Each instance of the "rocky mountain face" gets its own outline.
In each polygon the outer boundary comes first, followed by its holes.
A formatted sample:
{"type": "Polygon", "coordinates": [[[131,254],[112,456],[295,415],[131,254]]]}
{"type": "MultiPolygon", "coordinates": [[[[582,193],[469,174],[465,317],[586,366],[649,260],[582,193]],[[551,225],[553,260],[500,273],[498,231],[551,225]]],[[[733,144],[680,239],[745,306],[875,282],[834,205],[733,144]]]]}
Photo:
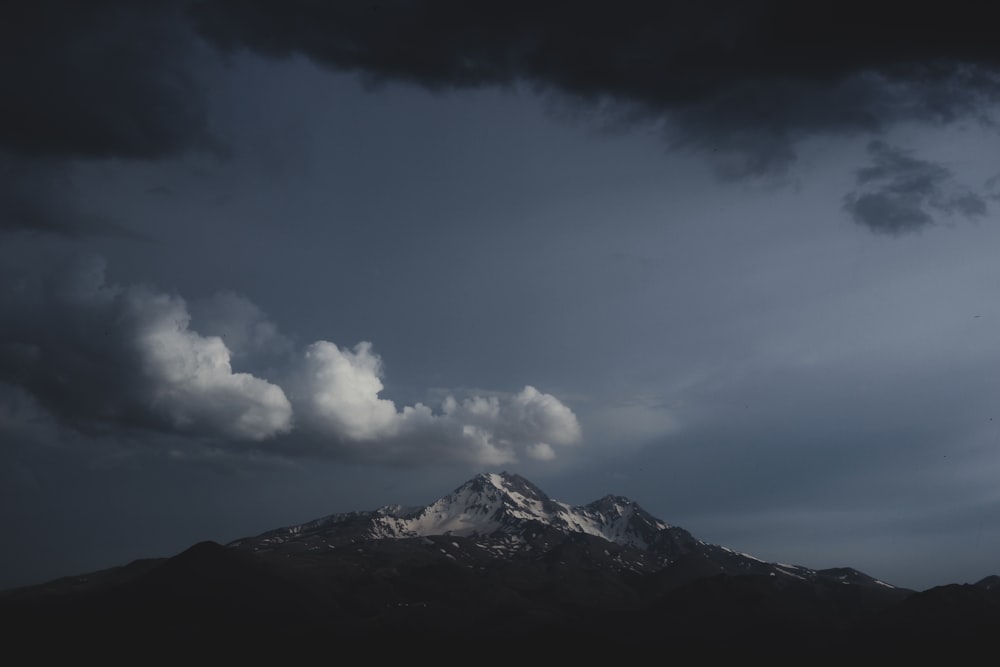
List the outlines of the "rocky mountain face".
{"type": "Polygon", "coordinates": [[[818,569],[768,562],[706,542],[653,516],[625,497],[609,496],[580,507],[555,501],[518,474],[481,474],[428,506],[407,508],[391,504],[372,511],[337,514],[222,545],[203,542],[170,559],[139,561],[126,566],[0,594],[0,623],[18,640],[43,648],[54,632],[90,652],[138,645],[209,646],[229,654],[364,641],[383,653],[408,654],[426,647],[504,645],[518,641],[563,655],[628,654],[668,643],[675,651],[791,658],[819,650],[825,655],[851,654],[860,648],[886,656],[972,649],[1000,630],[1000,587],[995,576],[971,586],[942,587],[921,593],[900,589],[850,568],[818,569]]]}

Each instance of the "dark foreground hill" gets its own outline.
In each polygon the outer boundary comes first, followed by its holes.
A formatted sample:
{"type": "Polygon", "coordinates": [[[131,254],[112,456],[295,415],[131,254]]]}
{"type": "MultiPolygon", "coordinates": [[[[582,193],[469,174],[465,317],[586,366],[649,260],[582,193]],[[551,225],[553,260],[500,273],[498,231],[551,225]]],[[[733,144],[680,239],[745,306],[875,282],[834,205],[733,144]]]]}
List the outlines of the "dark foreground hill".
{"type": "Polygon", "coordinates": [[[132,661],[159,657],[241,659],[319,655],[333,661],[396,657],[476,655],[482,662],[533,661],[541,656],[622,658],[654,655],[663,660],[675,657],[763,657],[775,662],[815,662],[937,656],[951,661],[991,650],[1000,634],[1000,580],[993,576],[973,585],[943,586],[919,593],[894,587],[850,568],[820,570],[767,562],[698,540],[683,529],[667,525],[626,498],[612,496],[575,508],[551,499],[524,478],[504,473],[478,476],[429,506],[409,509],[397,506],[331,516],[223,545],[203,542],[172,558],[140,561],[121,567],[0,594],[0,626],[9,650],[28,650],[35,659],[66,653],[132,661]]]}

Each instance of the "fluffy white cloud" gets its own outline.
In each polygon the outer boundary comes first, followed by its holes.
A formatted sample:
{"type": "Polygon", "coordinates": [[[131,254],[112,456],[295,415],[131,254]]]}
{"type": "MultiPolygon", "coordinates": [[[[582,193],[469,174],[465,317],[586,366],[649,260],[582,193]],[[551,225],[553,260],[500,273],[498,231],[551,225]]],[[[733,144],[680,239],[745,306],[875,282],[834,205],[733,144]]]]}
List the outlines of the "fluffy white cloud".
{"type": "Polygon", "coordinates": [[[575,443],[581,438],[580,427],[575,416],[570,409],[552,395],[542,393],[531,386],[526,386],[523,391],[514,396],[506,412],[504,422],[512,427],[514,432],[520,435],[533,438],[538,437],[552,443],[563,445],[575,443]]]}
{"type": "Polygon", "coordinates": [[[548,443],[538,443],[529,446],[526,451],[529,457],[533,459],[543,461],[552,460],[557,457],[554,450],[548,443]]]}
{"type": "Polygon", "coordinates": [[[109,285],[102,260],[76,266],[55,279],[50,276],[0,291],[0,381],[28,392],[43,408],[70,426],[133,427],[237,441],[274,440],[273,451],[310,453],[394,465],[458,462],[498,466],[527,458],[543,461],[557,457],[557,448],[577,443],[582,436],[575,413],[557,399],[528,385],[515,394],[446,396],[437,410],[421,403],[400,407],[383,396],[383,363],[367,341],[346,349],[321,340],[296,353],[290,339],[280,334],[262,311],[244,297],[225,293],[197,302],[193,308],[180,296],[139,285],[109,285]],[[270,379],[232,368],[234,357],[251,368],[267,367],[270,379]]]}
{"type": "Polygon", "coordinates": [[[354,351],[342,350],[331,342],[319,341],[309,346],[305,351],[293,395],[304,422],[322,431],[347,440],[362,441],[391,437],[397,434],[400,427],[400,417],[393,402],[377,397],[384,387],[381,381],[381,359],[371,352],[371,343],[363,342],[356,345],[354,351]]]}
{"type": "Polygon", "coordinates": [[[337,446],[359,458],[400,462],[414,461],[426,456],[435,456],[449,460],[494,465],[516,462],[522,454],[538,460],[550,460],[557,455],[552,445],[571,445],[581,440],[580,426],[573,412],[552,395],[545,394],[530,386],[511,396],[473,396],[460,401],[451,395],[445,398],[438,414],[422,403],[398,409],[393,401],[378,397],[383,390],[381,359],[367,342],[360,343],[349,351],[325,340],[309,345],[301,359],[289,391],[302,428],[335,440],[337,446]]]}
{"type": "Polygon", "coordinates": [[[567,445],[579,442],[581,435],[581,429],[574,413],[552,395],[543,393],[531,386],[526,386],[521,392],[507,397],[491,396],[487,397],[475,396],[459,402],[448,396],[443,403],[443,414],[450,419],[480,427],[493,434],[495,440],[502,443],[522,443],[525,447],[545,443],[567,445]]]}
{"type": "Polygon", "coordinates": [[[132,322],[132,342],[138,353],[142,374],[148,381],[143,388],[154,411],[165,416],[178,428],[214,431],[238,439],[260,440],[291,430],[292,406],[280,387],[250,374],[232,372],[229,349],[218,336],[203,336],[189,329],[190,318],[183,300],[175,296],[157,293],[143,288],[129,288],[122,295],[123,309],[132,322]]]}

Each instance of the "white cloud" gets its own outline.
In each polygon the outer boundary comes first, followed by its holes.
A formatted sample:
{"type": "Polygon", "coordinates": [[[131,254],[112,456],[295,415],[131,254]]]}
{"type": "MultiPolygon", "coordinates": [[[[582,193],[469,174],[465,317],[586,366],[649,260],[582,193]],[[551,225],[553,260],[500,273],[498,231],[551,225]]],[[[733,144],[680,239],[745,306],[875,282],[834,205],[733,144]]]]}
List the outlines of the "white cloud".
{"type": "Polygon", "coordinates": [[[446,395],[437,410],[421,403],[400,407],[383,396],[383,362],[367,341],[346,349],[321,339],[296,353],[290,339],[282,335],[259,308],[243,297],[224,293],[197,303],[193,311],[182,297],[140,285],[108,285],[102,260],[74,267],[55,282],[47,276],[22,289],[0,293],[0,305],[14,315],[0,332],[0,381],[26,390],[41,406],[70,426],[92,425],[138,427],[174,434],[216,437],[215,447],[230,441],[262,441],[276,438],[273,451],[314,453],[353,460],[398,465],[434,463],[509,464],[525,458],[546,461],[557,457],[558,449],[578,442],[582,434],[575,413],[556,398],[528,385],[515,394],[446,395]],[[249,365],[264,359],[276,381],[233,369],[233,357],[249,365]]]}
{"type": "Polygon", "coordinates": [[[393,401],[378,397],[383,390],[381,358],[373,352],[370,342],[361,342],[351,350],[320,340],[306,348],[290,386],[290,393],[301,427],[319,435],[334,438],[340,451],[364,459],[399,462],[416,461],[426,456],[485,465],[496,465],[516,462],[523,455],[539,460],[551,460],[557,455],[552,445],[571,445],[581,440],[580,426],[573,412],[552,395],[545,394],[530,386],[513,395],[472,396],[461,401],[450,395],[445,397],[439,413],[420,403],[398,409],[393,401]]]}
{"type": "Polygon", "coordinates": [[[540,438],[558,444],[571,444],[578,441],[581,436],[580,427],[573,412],[552,395],[542,393],[531,386],[526,386],[523,391],[513,397],[504,421],[518,432],[540,438]]]}
{"type": "Polygon", "coordinates": [[[203,336],[189,329],[190,318],[183,300],[178,297],[154,292],[143,288],[130,287],[122,295],[125,311],[133,320],[133,343],[139,354],[142,375],[148,380],[145,390],[153,410],[167,417],[177,428],[215,431],[237,439],[261,440],[291,430],[292,406],[280,387],[247,373],[233,373],[229,349],[218,336],[203,336]]]}
{"type": "Polygon", "coordinates": [[[363,342],[356,345],[354,351],[342,350],[331,342],[319,341],[307,347],[292,395],[304,422],[326,433],[352,441],[364,441],[395,436],[400,428],[400,417],[393,402],[377,396],[384,389],[381,379],[381,359],[371,352],[371,343],[363,342]]]}
{"type": "Polygon", "coordinates": [[[556,459],[556,453],[550,445],[546,443],[537,443],[529,446],[526,451],[529,457],[536,460],[545,461],[556,459]]]}

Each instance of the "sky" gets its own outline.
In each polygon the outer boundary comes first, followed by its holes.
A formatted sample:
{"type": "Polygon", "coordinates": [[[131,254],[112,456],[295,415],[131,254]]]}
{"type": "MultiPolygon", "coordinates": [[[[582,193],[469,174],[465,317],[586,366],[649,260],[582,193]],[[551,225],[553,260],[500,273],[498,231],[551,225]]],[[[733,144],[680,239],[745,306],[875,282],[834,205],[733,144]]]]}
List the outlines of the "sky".
{"type": "Polygon", "coordinates": [[[851,566],[895,585],[921,589],[1000,574],[1000,135],[1000,50],[987,22],[956,5],[943,14],[890,3],[695,2],[217,1],[36,0],[3,7],[0,70],[6,87],[0,125],[0,589],[179,552],[200,540],[227,541],[338,512],[433,502],[479,472],[508,470],[529,478],[554,498],[577,505],[618,493],[701,539],[770,560],[818,568],[851,566]]]}

